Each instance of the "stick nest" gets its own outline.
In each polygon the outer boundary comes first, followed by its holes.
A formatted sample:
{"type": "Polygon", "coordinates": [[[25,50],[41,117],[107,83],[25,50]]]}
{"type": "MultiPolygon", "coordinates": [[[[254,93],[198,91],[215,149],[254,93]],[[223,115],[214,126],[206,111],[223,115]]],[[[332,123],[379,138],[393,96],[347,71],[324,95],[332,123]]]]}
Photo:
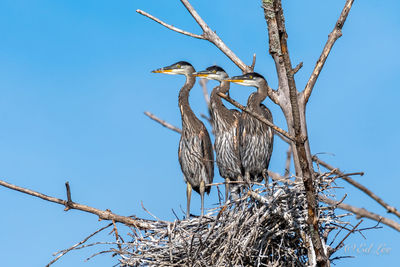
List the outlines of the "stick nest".
{"type": "MultiPolygon", "coordinates": [[[[153,226],[151,230],[141,231],[132,227],[132,241],[119,245],[119,249],[113,251],[120,255],[120,266],[304,266],[309,264],[310,257],[315,257],[307,254],[311,245],[307,223],[307,207],[303,184],[289,180],[285,182],[273,181],[268,189],[263,186],[254,186],[239,200],[225,204],[211,210],[202,218],[194,218],[170,222],[157,220],[153,221],[145,221],[153,226]]],[[[335,214],[334,207],[322,207],[319,216],[321,236],[324,236],[325,242],[333,225],[343,224],[335,214]]],[[[327,174],[318,175],[317,193],[327,195],[331,184],[334,178],[327,174]]]]}

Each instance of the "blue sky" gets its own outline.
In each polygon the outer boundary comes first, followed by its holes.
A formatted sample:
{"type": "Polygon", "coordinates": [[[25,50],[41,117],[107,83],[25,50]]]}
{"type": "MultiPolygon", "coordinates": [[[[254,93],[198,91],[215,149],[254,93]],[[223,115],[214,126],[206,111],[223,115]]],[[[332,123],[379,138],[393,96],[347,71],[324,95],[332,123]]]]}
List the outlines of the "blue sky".
{"type": "MultiPolygon", "coordinates": [[[[98,1],[2,0],[0,6],[0,177],[8,182],[65,199],[64,181],[70,181],[74,201],[101,209],[110,209],[117,214],[149,217],[140,206],[141,200],[149,211],[166,220],[174,220],[171,208],[181,215],[186,200],[185,189],[177,158],[178,134],[160,126],[143,115],[147,110],[180,127],[180,117],[177,102],[178,91],[184,81],[183,77],[151,74],[150,70],[182,60],[188,60],[199,70],[218,63],[231,75],[241,74],[239,69],[211,44],[172,32],[136,13],[135,9],[142,9],[178,27],[196,33],[201,31],[179,1],[98,1]]],[[[400,95],[398,83],[400,27],[399,1],[389,0],[384,3],[374,1],[356,1],[343,30],[343,36],[336,44],[317,83],[307,109],[308,126],[312,153],[325,153],[321,158],[347,172],[364,171],[366,175],[357,179],[391,204],[399,208],[400,202],[396,189],[400,186],[398,170],[399,133],[398,102],[400,95]]],[[[43,266],[51,260],[52,253],[71,246],[105,224],[92,215],[77,211],[64,212],[63,207],[0,187],[0,206],[1,266],[43,266]]],[[[260,1],[205,1],[192,2],[200,14],[242,60],[250,64],[253,53],[257,54],[256,71],[264,75],[272,87],[277,88],[277,80],[273,62],[268,53],[268,37],[260,1]]],[[[304,66],[296,76],[297,88],[303,89],[345,1],[288,1],[283,2],[293,66],[303,60],[304,66]]],[[[400,249],[400,234],[394,230],[385,228],[364,233],[366,240],[357,234],[347,240],[348,246],[373,246],[371,254],[353,253],[357,258],[339,261],[338,266],[394,266],[400,249]],[[379,246],[391,248],[390,253],[378,255],[374,253],[379,246]]],[[[71,252],[54,266],[112,266],[117,260],[104,255],[87,262],[82,261],[100,248],[71,252]]],[[[386,215],[382,208],[347,184],[339,183],[338,195],[348,194],[347,202],[386,215]]],[[[271,164],[271,170],[282,173],[287,146],[277,138],[271,164]]],[[[192,91],[190,101],[196,114],[206,113],[200,87],[196,85],[192,91]]],[[[234,85],[231,90],[231,95],[243,104],[253,89],[234,85]]],[[[277,124],[286,129],[280,109],[267,100],[277,124]]],[[[206,207],[212,207],[218,201],[215,189],[206,200],[206,207]]],[[[192,212],[199,212],[200,198],[193,195],[192,212]]],[[[113,241],[107,233],[97,236],[94,241],[113,241]]],[[[365,219],[363,227],[371,226],[375,223],[365,219]]],[[[216,170],[215,181],[222,181],[216,170]]],[[[209,82],[210,91],[216,83],[209,82]]]]}

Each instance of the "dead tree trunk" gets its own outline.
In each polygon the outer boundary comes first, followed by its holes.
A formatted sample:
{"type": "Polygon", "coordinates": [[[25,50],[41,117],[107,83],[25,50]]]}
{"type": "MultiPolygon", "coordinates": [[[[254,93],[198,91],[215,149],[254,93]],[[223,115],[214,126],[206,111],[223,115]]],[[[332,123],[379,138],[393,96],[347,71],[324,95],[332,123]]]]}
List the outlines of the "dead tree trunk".
{"type": "Polygon", "coordinates": [[[297,90],[294,76],[295,72],[290,59],[287,43],[287,36],[283,12],[280,0],[271,1],[267,0],[263,0],[264,15],[267,22],[269,35],[269,51],[275,62],[279,82],[278,93],[278,104],[281,108],[285,116],[289,134],[294,136],[295,141],[291,143],[294,163],[297,179],[303,179],[308,207],[308,216],[307,221],[309,228],[309,234],[311,238],[315,253],[318,266],[329,266],[329,261],[324,249],[319,233],[318,212],[317,208],[316,191],[314,185],[314,176],[311,156],[307,134],[307,128],[305,118],[305,106],[302,102],[297,90]]]}

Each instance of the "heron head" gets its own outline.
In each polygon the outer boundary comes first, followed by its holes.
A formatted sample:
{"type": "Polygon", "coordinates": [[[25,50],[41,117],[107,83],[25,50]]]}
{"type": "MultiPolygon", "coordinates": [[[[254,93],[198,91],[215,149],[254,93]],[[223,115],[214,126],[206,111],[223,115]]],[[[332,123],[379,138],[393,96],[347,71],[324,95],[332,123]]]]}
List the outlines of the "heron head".
{"type": "Polygon", "coordinates": [[[216,80],[221,82],[227,78],[229,78],[229,77],[225,71],[220,67],[215,65],[210,67],[209,67],[205,70],[193,73],[193,76],[204,78],[210,80],[216,80]]]}
{"type": "Polygon", "coordinates": [[[184,75],[190,75],[195,71],[192,65],[189,63],[185,61],[179,61],[179,62],[172,64],[172,65],[157,69],[152,71],[152,73],[162,73],[174,75],[179,75],[177,74],[184,75]]]}
{"type": "Polygon", "coordinates": [[[251,73],[247,73],[243,75],[231,77],[232,78],[224,79],[227,81],[239,84],[245,86],[249,86],[260,87],[261,84],[266,82],[265,78],[261,75],[257,73],[253,72],[251,73]]]}

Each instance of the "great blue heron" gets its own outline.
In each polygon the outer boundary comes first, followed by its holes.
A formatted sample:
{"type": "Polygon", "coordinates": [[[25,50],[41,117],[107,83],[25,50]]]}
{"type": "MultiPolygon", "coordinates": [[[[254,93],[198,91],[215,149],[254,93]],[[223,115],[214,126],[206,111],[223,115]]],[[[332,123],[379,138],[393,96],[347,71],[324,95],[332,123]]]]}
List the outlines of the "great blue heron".
{"type": "Polygon", "coordinates": [[[225,107],[218,93],[219,92],[226,94],[229,90],[230,86],[230,82],[223,80],[228,78],[228,76],[222,68],[218,66],[210,66],[206,70],[194,73],[193,76],[202,77],[211,80],[216,80],[220,82],[220,85],[215,87],[211,92],[210,101],[212,121],[215,138],[214,146],[216,154],[216,160],[221,177],[225,178],[225,199],[228,200],[228,195],[229,191],[235,194],[238,186],[233,186],[231,191],[229,181],[232,180],[237,181],[242,179],[240,158],[239,151],[239,124],[240,112],[236,110],[232,110],[225,107]]]}
{"type": "MultiPolygon", "coordinates": [[[[262,122],[245,112],[243,112],[240,119],[239,128],[239,132],[240,140],[239,147],[241,162],[244,172],[244,177],[246,181],[253,181],[260,182],[264,177],[266,184],[268,181],[268,176],[267,172],[273,148],[273,132],[271,128],[262,122]]],[[[261,102],[268,96],[268,84],[264,77],[257,73],[248,73],[243,75],[230,78],[226,80],[240,85],[257,87],[257,92],[252,93],[249,97],[247,103],[247,108],[251,111],[260,115],[261,115],[271,122],[273,122],[271,111],[261,102]]]]}
{"type": "Polygon", "coordinates": [[[206,185],[212,183],[214,174],[214,158],[212,144],[207,130],[202,122],[194,114],[189,104],[189,94],[195,83],[196,78],[191,74],[196,71],[191,64],[185,61],[181,61],[166,67],[152,71],[154,73],[176,74],[185,75],[186,81],[184,85],[179,92],[178,102],[181,114],[182,122],[182,131],[180,140],[178,153],[180,166],[184,176],[184,179],[187,185],[187,219],[190,215],[190,202],[192,189],[201,195],[201,217],[204,213],[204,193],[209,194],[211,187],[206,185]]]}

